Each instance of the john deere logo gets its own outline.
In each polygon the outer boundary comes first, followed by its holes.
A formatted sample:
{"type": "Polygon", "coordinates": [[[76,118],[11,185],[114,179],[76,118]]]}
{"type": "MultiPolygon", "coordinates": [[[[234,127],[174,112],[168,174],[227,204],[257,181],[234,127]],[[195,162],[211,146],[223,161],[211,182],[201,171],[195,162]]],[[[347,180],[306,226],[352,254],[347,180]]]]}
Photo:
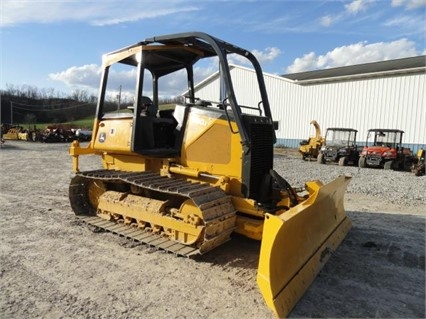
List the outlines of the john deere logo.
{"type": "Polygon", "coordinates": [[[101,132],[99,136],[99,142],[101,143],[105,142],[106,138],[106,134],[105,132],[101,132]]]}

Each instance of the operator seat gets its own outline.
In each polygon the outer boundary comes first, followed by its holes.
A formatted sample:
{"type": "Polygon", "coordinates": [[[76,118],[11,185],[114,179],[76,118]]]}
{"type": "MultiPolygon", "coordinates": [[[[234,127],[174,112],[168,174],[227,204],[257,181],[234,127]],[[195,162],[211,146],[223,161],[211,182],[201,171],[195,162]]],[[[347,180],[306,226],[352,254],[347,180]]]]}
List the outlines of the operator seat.
{"type": "Polygon", "coordinates": [[[151,116],[155,117],[157,114],[158,108],[149,97],[145,96],[141,96],[141,107],[142,111],[141,115],[151,116]]]}
{"type": "Polygon", "coordinates": [[[139,133],[135,142],[135,151],[136,151],[142,154],[152,155],[173,154],[177,153],[178,149],[176,149],[176,127],[178,123],[170,112],[158,112],[158,108],[148,96],[141,96],[141,113],[138,120],[139,133]],[[168,117],[162,117],[162,115],[166,115],[168,117]]]}

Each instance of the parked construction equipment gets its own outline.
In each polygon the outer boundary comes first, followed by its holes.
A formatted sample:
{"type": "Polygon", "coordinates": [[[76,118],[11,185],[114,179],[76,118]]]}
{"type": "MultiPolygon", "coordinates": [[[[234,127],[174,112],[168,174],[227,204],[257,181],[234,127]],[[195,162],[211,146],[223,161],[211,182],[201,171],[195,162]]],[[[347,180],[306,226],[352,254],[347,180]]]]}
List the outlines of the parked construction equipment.
{"type": "Polygon", "coordinates": [[[308,140],[304,140],[300,142],[299,153],[303,154],[302,155],[302,159],[305,160],[311,160],[312,158],[316,159],[322,146],[324,143],[325,139],[321,135],[321,131],[320,126],[317,121],[313,120],[309,123],[314,126],[316,134],[315,135],[308,138],[308,140]]]}
{"type": "Polygon", "coordinates": [[[411,168],[411,171],[417,176],[422,176],[426,174],[425,170],[426,164],[426,153],[424,149],[422,148],[420,148],[417,153],[417,155],[416,159],[411,168]]]}
{"type": "Polygon", "coordinates": [[[4,125],[4,132],[2,136],[3,140],[29,140],[28,132],[24,130],[24,128],[20,126],[14,125],[4,125]]]}
{"type": "Polygon", "coordinates": [[[206,253],[228,241],[233,232],[261,241],[257,281],[266,303],[278,317],[285,317],[307,289],[334,250],[338,247],[352,225],[343,208],[343,198],[350,177],[342,176],[325,185],[316,180],[307,182],[304,188],[293,187],[273,169],[275,130],[261,67],[251,52],[204,33],[197,32],[157,36],[103,56],[103,72],[92,138],[89,144],[84,148],[75,140],[70,148],[75,174],[70,183],[69,194],[71,206],[78,218],[87,223],[182,256],[189,256],[206,253]],[[122,68],[129,67],[134,75],[136,89],[127,110],[111,113],[104,112],[109,88],[115,88],[110,69],[118,65],[122,68]],[[233,57],[244,59],[253,67],[258,83],[258,104],[245,106],[244,90],[237,90],[228,60],[233,57]],[[219,76],[216,99],[203,100],[196,97],[194,87],[194,72],[198,70],[197,61],[206,60],[216,63],[219,76]],[[158,105],[160,94],[170,74],[181,76],[184,72],[188,86],[185,98],[171,110],[159,110],[158,105]],[[104,169],[90,171],[80,171],[80,155],[99,154],[104,169]]]}

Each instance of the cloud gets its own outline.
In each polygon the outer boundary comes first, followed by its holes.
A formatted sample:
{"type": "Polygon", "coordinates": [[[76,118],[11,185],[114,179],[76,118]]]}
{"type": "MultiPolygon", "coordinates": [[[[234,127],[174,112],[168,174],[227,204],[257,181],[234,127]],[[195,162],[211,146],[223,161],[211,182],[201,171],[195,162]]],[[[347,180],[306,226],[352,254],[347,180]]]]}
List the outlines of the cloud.
{"type": "Polygon", "coordinates": [[[101,74],[102,70],[98,65],[94,64],[90,64],[88,65],[84,65],[79,67],[73,66],[64,71],[57,73],[52,73],[48,75],[50,79],[61,82],[71,87],[76,86],[81,86],[89,88],[97,88],[101,74]]]}
{"type": "Polygon", "coordinates": [[[408,9],[415,9],[426,6],[426,1],[424,0],[392,0],[392,6],[396,7],[403,6],[407,8],[408,9]]]}
{"type": "MultiPolygon", "coordinates": [[[[268,47],[262,51],[255,49],[250,52],[256,57],[256,58],[260,64],[273,62],[281,53],[281,49],[274,47],[268,47]]],[[[228,57],[229,63],[244,65],[250,65],[251,67],[249,60],[248,60],[244,57],[235,54],[228,57]]]]}
{"type": "Polygon", "coordinates": [[[328,15],[327,16],[323,16],[320,20],[320,24],[325,27],[330,27],[328,26],[332,25],[334,20],[332,16],[328,15]]]}
{"type": "Polygon", "coordinates": [[[281,51],[279,48],[273,47],[268,47],[263,51],[256,50],[252,50],[252,52],[260,63],[266,63],[274,61],[281,53],[281,51]]]}
{"type": "Polygon", "coordinates": [[[383,25],[386,27],[392,27],[396,28],[401,32],[405,32],[405,34],[417,34],[424,35],[426,32],[426,24],[424,20],[424,16],[406,15],[400,15],[392,18],[384,22],[383,25]]]}
{"type": "Polygon", "coordinates": [[[338,22],[346,19],[350,16],[356,15],[362,11],[366,11],[370,4],[376,0],[355,0],[350,3],[344,6],[345,10],[337,13],[333,15],[334,14],[328,14],[320,18],[319,22],[321,26],[325,27],[329,27],[334,24],[338,22]]]}
{"type": "Polygon", "coordinates": [[[190,6],[185,7],[175,8],[172,7],[168,8],[159,8],[151,10],[133,8],[130,12],[126,9],[125,11],[121,6],[119,11],[117,11],[118,15],[116,18],[115,14],[111,18],[110,13],[106,12],[105,16],[94,20],[90,24],[97,26],[111,25],[123,23],[128,22],[132,22],[145,19],[151,19],[163,16],[167,16],[172,15],[179,13],[189,12],[198,10],[197,8],[190,6]]]}
{"type": "Polygon", "coordinates": [[[317,69],[317,63],[318,58],[317,58],[315,53],[314,52],[310,52],[306,54],[301,58],[296,58],[293,63],[293,64],[288,67],[287,69],[287,73],[295,73],[304,71],[309,70],[317,69]]]}
{"type": "Polygon", "coordinates": [[[294,73],[319,69],[323,69],[380,61],[395,59],[418,55],[420,53],[416,51],[414,42],[404,38],[399,40],[390,42],[381,42],[369,44],[362,42],[357,43],[346,46],[338,47],[333,50],[326,53],[326,54],[317,56],[314,52],[307,53],[303,57],[295,59],[291,65],[286,69],[287,73],[294,73]]]}
{"type": "Polygon", "coordinates": [[[111,1],[90,1],[78,0],[56,1],[41,0],[37,1],[33,0],[2,0],[0,26],[11,26],[26,23],[53,23],[61,21],[81,21],[96,26],[100,26],[116,24],[171,15],[178,13],[194,11],[200,10],[197,7],[185,4],[182,0],[170,0],[166,3],[159,1],[155,2],[151,1],[133,1],[125,0],[119,1],[115,0],[111,1]]]}
{"type": "Polygon", "coordinates": [[[373,2],[372,0],[355,0],[350,3],[346,5],[345,6],[346,11],[351,14],[353,14],[353,15],[366,10],[369,4],[373,2]]]}

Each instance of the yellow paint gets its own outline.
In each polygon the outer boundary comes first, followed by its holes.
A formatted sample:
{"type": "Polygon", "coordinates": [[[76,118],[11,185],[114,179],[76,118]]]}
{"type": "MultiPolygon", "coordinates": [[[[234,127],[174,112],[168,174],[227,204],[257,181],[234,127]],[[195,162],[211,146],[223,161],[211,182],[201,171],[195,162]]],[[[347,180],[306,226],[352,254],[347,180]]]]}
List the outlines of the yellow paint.
{"type": "MultiPolygon", "coordinates": [[[[181,160],[181,164],[188,167],[217,176],[227,176],[230,180],[230,192],[240,195],[241,184],[242,158],[242,149],[241,140],[239,134],[232,134],[230,130],[228,121],[224,119],[214,118],[194,112],[190,112],[184,138],[184,144],[182,145],[181,160]]],[[[234,131],[237,131],[235,123],[232,123],[234,131]]]]}

